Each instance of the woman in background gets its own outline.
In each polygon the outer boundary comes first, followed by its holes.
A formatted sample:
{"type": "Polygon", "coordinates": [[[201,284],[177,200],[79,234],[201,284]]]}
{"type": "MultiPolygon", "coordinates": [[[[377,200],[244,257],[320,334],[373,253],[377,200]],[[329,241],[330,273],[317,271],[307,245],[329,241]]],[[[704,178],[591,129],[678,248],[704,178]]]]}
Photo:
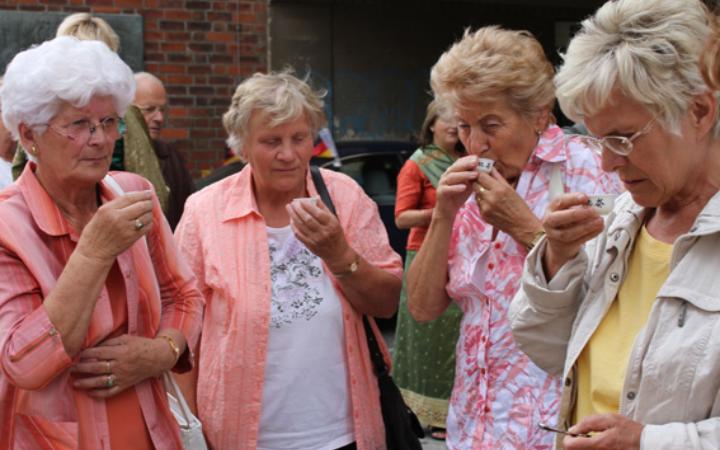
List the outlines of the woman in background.
{"type": "MultiPolygon", "coordinates": [[[[397,319],[393,371],[393,377],[401,390],[406,403],[416,414],[423,425],[430,427],[431,436],[436,439],[444,439],[448,405],[454,377],[455,353],[454,349],[459,331],[459,325],[462,313],[456,305],[452,305],[438,318],[430,323],[422,324],[415,321],[410,314],[407,307],[406,287],[404,282],[397,319]]],[[[405,266],[407,271],[422,243],[430,223],[435,202],[436,190],[440,177],[450,165],[464,153],[458,138],[456,120],[450,109],[438,100],[434,100],[428,105],[427,113],[420,132],[420,146],[404,165],[398,176],[395,215],[396,226],[400,229],[411,229],[408,239],[405,266]]]]}

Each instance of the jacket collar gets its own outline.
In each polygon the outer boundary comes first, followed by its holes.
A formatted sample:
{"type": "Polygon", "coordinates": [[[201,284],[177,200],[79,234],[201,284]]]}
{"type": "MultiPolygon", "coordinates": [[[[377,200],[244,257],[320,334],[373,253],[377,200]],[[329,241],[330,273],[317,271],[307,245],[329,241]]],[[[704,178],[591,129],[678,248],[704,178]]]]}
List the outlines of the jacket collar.
{"type": "MultiPolygon", "coordinates": [[[[240,172],[229,180],[226,186],[222,186],[226,193],[225,206],[221,216],[223,222],[239,219],[251,214],[255,214],[259,217],[262,217],[255,198],[251,165],[247,164],[240,172]]],[[[306,188],[311,196],[318,196],[317,192],[311,178],[309,169],[306,172],[306,188]]]]}
{"type": "Polygon", "coordinates": [[[540,137],[537,145],[533,152],[531,159],[538,159],[545,162],[564,162],[567,158],[567,139],[561,128],[553,124],[548,127],[540,137]]]}

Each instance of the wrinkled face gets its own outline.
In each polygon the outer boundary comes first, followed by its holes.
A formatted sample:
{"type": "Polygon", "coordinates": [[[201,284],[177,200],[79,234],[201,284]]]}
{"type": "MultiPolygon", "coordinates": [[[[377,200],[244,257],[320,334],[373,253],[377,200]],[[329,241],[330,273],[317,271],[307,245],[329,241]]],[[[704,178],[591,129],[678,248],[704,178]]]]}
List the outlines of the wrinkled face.
{"type": "Polygon", "coordinates": [[[133,104],[139,108],[143,115],[149,130],[150,137],[153,139],[159,139],[160,135],[165,122],[167,111],[167,99],[166,92],[162,84],[154,80],[143,80],[138,82],[135,96],[133,104]]]}
{"type": "Polygon", "coordinates": [[[457,109],[459,137],[469,154],[473,154],[483,158],[495,159],[495,166],[503,177],[509,180],[514,180],[520,175],[538,141],[536,130],[541,128],[510,108],[505,101],[491,101],[460,105],[457,109]]]}
{"type": "Polygon", "coordinates": [[[431,128],[433,135],[433,141],[435,145],[447,151],[454,150],[459,138],[458,137],[457,121],[453,117],[448,115],[449,116],[439,116],[435,121],[431,128]]]}
{"type": "Polygon", "coordinates": [[[304,195],[306,174],[313,149],[313,136],[311,127],[306,117],[302,116],[272,128],[268,125],[270,121],[266,114],[257,111],[252,114],[249,122],[248,131],[243,141],[242,153],[252,167],[254,184],[256,191],[267,191],[273,194],[291,194],[304,195]]]}
{"type": "Polygon", "coordinates": [[[34,142],[23,141],[24,147],[35,154],[38,163],[37,176],[41,179],[51,177],[65,183],[74,183],[84,185],[93,185],[102,179],[109,170],[115,141],[119,136],[117,129],[117,114],[112,98],[107,96],[94,96],[85,107],[77,108],[67,103],[62,106],[57,114],[48,122],[48,127],[42,135],[33,132],[34,142]],[[93,133],[81,132],[88,129],[88,123],[96,129],[93,133]],[[115,126],[102,127],[100,123],[113,124],[114,119],[115,126]]]}
{"type": "MultiPolygon", "coordinates": [[[[658,121],[647,134],[638,137],[633,143],[633,149],[628,156],[618,156],[606,148],[602,149],[602,166],[604,171],[615,171],[636,202],[645,207],[657,207],[665,204],[674,197],[689,189],[697,180],[697,174],[703,165],[704,153],[698,150],[688,114],[681,125],[682,136],[675,135],[665,130],[658,121]]],[[[612,135],[629,137],[643,128],[653,117],[644,106],[616,91],[611,96],[606,106],[595,114],[584,119],[590,133],[597,137],[612,135]]]]}

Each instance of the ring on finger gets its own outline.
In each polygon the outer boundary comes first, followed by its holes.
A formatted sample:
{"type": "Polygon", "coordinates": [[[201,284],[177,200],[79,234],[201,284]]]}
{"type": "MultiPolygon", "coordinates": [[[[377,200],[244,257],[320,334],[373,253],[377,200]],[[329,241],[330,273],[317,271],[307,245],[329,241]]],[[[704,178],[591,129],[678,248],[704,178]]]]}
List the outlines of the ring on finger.
{"type": "Polygon", "coordinates": [[[116,383],[116,378],[114,374],[109,374],[106,379],[105,386],[107,388],[112,388],[116,383]]]}
{"type": "Polygon", "coordinates": [[[106,367],[105,373],[107,374],[110,374],[111,372],[111,362],[108,360],[105,361],[106,367]]]}
{"type": "Polygon", "coordinates": [[[144,223],[139,219],[136,219],[134,222],[134,226],[135,230],[139,231],[140,230],[144,227],[144,223]]]}
{"type": "Polygon", "coordinates": [[[478,189],[478,193],[481,194],[482,194],[487,190],[482,186],[481,185],[478,189]]]}

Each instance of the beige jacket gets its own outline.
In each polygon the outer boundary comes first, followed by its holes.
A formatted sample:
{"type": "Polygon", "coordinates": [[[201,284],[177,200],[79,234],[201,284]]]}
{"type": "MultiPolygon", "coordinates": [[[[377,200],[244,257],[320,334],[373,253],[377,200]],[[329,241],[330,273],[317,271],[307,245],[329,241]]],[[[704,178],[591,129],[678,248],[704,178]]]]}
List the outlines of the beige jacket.
{"type": "MultiPolygon", "coordinates": [[[[642,434],[641,450],[683,449],[720,449],[720,194],[716,194],[699,215],[689,233],[678,238],[674,246],[670,264],[670,274],[661,288],[645,325],[636,338],[628,361],[617,361],[628,366],[619,405],[621,414],[646,425],[642,434]]],[[[628,259],[647,210],[634,203],[627,192],[619,198],[612,214],[607,218],[605,231],[574,259],[566,264],[549,283],[545,279],[541,264],[546,245],[544,239],[527,257],[521,287],[512,303],[509,314],[514,335],[519,346],[539,366],[552,373],[563,376],[564,384],[559,423],[566,425],[576,399],[575,364],[584,347],[600,323],[613,301],[624,278],[628,259]]],[[[563,448],[559,439],[556,448],[563,448]]]]}

